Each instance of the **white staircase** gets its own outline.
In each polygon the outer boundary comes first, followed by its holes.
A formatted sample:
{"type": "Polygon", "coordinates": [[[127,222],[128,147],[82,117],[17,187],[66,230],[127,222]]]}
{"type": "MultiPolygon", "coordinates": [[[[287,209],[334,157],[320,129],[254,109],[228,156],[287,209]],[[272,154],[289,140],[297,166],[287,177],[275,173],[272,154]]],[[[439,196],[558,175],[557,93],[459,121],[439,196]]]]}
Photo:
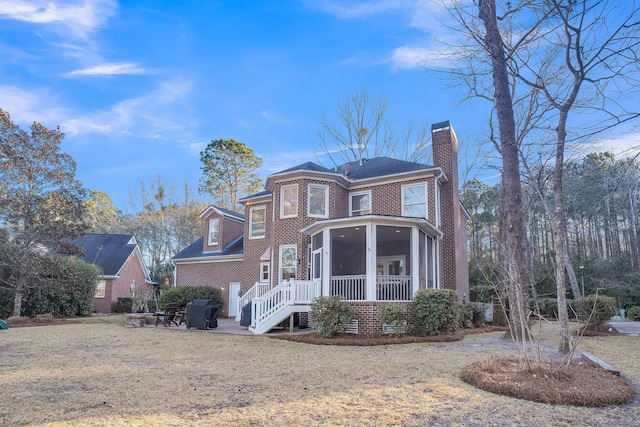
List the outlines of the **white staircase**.
{"type": "Polygon", "coordinates": [[[237,314],[235,320],[240,322],[242,308],[248,303],[253,300],[265,294],[271,288],[269,283],[256,282],[245,294],[240,297],[238,301],[237,314]]]}
{"type": "Polygon", "coordinates": [[[302,281],[290,279],[269,290],[261,296],[252,299],[252,321],[249,330],[256,334],[262,334],[267,332],[274,327],[281,323],[294,313],[307,312],[310,310],[310,305],[313,299],[320,296],[321,290],[320,281],[302,281]]]}

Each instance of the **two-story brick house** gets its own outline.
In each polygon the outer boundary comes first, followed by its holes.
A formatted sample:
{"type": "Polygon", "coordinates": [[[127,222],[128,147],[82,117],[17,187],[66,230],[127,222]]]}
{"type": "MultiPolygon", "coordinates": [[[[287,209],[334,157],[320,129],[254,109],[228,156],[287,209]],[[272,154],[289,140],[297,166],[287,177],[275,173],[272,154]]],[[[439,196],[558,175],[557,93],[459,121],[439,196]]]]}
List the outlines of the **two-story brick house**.
{"type": "Polygon", "coordinates": [[[460,204],[458,188],[457,139],[448,121],[432,126],[434,166],[382,157],[348,163],[331,170],[310,162],[267,176],[265,191],[243,198],[244,215],[211,206],[201,214],[204,237],[174,257],[176,286],[210,285],[220,288],[229,304],[225,307],[226,315],[237,316],[239,307],[248,300],[259,301],[263,306],[254,306],[258,317],[250,329],[261,334],[293,312],[308,312],[310,298],[320,295],[340,295],[356,308],[361,332],[376,332],[381,329],[377,306],[390,302],[410,302],[416,291],[428,288],[446,288],[456,290],[463,301],[468,295],[467,216],[460,204]]]}

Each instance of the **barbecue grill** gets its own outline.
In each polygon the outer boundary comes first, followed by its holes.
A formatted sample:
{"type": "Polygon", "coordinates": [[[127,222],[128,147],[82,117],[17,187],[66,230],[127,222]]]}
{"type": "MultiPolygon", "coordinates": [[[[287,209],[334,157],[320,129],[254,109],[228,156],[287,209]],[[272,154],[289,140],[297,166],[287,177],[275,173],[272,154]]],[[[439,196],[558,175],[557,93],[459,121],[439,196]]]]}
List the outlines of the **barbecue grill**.
{"type": "Polygon", "coordinates": [[[186,323],[186,328],[194,327],[200,329],[217,328],[218,325],[217,318],[220,307],[211,300],[197,299],[187,304],[186,323]]]}

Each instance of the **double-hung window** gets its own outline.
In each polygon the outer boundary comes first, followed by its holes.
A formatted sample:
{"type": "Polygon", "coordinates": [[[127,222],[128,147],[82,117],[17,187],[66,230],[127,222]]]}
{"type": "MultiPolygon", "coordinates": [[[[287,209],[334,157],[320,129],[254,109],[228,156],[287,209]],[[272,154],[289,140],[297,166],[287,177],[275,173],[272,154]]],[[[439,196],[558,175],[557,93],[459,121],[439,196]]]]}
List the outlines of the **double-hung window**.
{"type": "Polygon", "coordinates": [[[253,207],[250,209],[249,230],[249,238],[251,239],[264,238],[266,230],[266,209],[263,205],[262,207],[253,207]]]}
{"type": "Polygon", "coordinates": [[[371,191],[364,191],[350,194],[349,208],[349,212],[350,216],[356,216],[367,215],[371,213],[371,191]]]}
{"type": "Polygon", "coordinates": [[[296,277],[297,263],[297,245],[282,245],[279,249],[279,283],[285,280],[288,280],[296,277]]]}
{"type": "Polygon", "coordinates": [[[426,184],[422,183],[415,185],[406,185],[402,187],[402,215],[408,217],[416,217],[427,218],[427,197],[426,184]]]}
{"type": "Polygon", "coordinates": [[[280,200],[280,217],[285,218],[296,217],[298,214],[298,184],[292,185],[281,186],[280,200]]]}
{"type": "Polygon", "coordinates": [[[308,188],[308,217],[328,218],[329,202],[329,187],[325,185],[310,184],[308,188]]]}
{"type": "Polygon", "coordinates": [[[213,246],[218,245],[219,241],[219,220],[220,219],[217,218],[209,220],[208,246],[213,246]]]}

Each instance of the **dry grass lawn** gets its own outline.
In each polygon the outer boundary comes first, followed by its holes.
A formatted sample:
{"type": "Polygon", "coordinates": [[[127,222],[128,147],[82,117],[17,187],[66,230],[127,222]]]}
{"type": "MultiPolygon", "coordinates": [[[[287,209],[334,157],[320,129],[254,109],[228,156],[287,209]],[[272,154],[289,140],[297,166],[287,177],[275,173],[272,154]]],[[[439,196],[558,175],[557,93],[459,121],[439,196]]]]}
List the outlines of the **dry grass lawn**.
{"type": "MultiPolygon", "coordinates": [[[[73,324],[9,329],[0,333],[0,425],[76,426],[80,425],[103,426],[259,425],[263,426],[332,425],[388,425],[411,426],[438,425],[537,425],[560,426],[637,425],[640,420],[640,404],[637,399],[628,405],[593,408],[548,405],[488,393],[465,383],[459,377],[461,370],[470,363],[490,357],[510,354],[507,345],[499,345],[500,332],[469,336],[460,341],[445,343],[420,343],[369,347],[322,346],[279,340],[261,336],[232,336],[207,331],[160,328],[125,328],[123,316],[89,319],[73,324]]],[[[633,337],[585,337],[580,347],[613,364],[631,383],[640,384],[640,339],[633,337]]]]}

